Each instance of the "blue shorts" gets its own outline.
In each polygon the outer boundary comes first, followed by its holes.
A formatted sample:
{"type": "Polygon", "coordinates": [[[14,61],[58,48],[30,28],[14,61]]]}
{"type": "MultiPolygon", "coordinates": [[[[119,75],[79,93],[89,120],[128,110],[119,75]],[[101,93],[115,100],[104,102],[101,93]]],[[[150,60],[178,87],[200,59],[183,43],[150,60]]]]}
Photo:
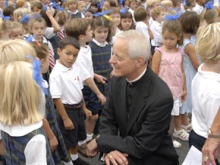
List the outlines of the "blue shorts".
{"type": "Polygon", "coordinates": [[[72,130],[66,130],[62,119],[60,115],[58,115],[58,124],[61,132],[63,136],[64,142],[68,151],[71,148],[75,148],[78,143],[78,141],[82,141],[86,139],[87,138],[85,125],[84,118],[84,113],[82,109],[83,108],[73,108],[67,107],[64,105],[66,112],[68,116],[73,123],[74,125],[74,129],[72,130]]]}

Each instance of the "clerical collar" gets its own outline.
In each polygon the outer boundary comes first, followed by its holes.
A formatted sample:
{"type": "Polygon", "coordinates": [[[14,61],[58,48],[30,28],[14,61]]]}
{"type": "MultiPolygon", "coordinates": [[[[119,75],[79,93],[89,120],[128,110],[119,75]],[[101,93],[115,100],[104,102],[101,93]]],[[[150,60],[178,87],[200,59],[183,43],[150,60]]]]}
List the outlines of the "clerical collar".
{"type": "Polygon", "coordinates": [[[145,73],[147,69],[146,67],[145,69],[136,79],[129,81],[126,77],[127,82],[131,85],[133,85],[131,84],[137,81],[142,78],[145,73]]]}

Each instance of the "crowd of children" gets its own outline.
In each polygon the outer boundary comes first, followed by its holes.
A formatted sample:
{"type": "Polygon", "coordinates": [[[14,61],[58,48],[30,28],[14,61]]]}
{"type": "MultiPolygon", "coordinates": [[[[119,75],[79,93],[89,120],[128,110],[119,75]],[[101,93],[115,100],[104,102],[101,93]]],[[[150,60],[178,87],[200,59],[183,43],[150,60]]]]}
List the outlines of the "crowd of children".
{"type": "MultiPolygon", "coordinates": [[[[202,61],[195,47],[197,30],[205,26],[218,22],[220,14],[220,3],[202,0],[141,0],[56,0],[52,1],[46,0],[6,0],[0,12],[0,90],[4,92],[0,96],[0,128],[1,132],[0,153],[3,157],[4,163],[11,165],[20,164],[66,164],[85,165],[90,164],[78,157],[78,152],[87,157],[86,148],[87,144],[98,135],[99,118],[102,112],[111,85],[112,69],[109,61],[112,55],[112,46],[118,34],[131,29],[135,29],[147,37],[151,46],[151,55],[152,59],[149,63],[154,71],[169,87],[174,99],[174,103],[169,133],[176,139],[188,141],[192,128],[190,115],[194,106],[199,103],[193,102],[192,83],[202,61]],[[171,128],[174,121],[174,129],[171,128]]],[[[181,143],[173,139],[173,145],[177,148],[181,147],[181,143]]],[[[218,55],[215,59],[215,63],[220,61],[218,55]]],[[[219,91],[216,97],[219,98],[219,91]]]]}

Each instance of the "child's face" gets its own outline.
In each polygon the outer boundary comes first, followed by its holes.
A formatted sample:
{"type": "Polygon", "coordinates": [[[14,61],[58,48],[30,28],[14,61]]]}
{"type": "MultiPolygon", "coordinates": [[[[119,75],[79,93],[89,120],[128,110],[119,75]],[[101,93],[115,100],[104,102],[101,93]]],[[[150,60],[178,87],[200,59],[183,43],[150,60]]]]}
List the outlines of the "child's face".
{"type": "Polygon", "coordinates": [[[82,4],[78,6],[78,10],[81,12],[85,12],[86,8],[86,3],[82,3],[82,4]]]}
{"type": "Polygon", "coordinates": [[[39,9],[35,6],[32,10],[33,13],[36,14],[40,14],[41,10],[42,9],[39,9]]]}
{"type": "Polygon", "coordinates": [[[89,20],[93,20],[93,16],[92,13],[88,12],[85,13],[85,18],[89,20]]]}
{"type": "Polygon", "coordinates": [[[39,41],[41,41],[44,35],[45,29],[45,24],[42,22],[34,22],[32,27],[31,32],[36,40],[39,41]]]}
{"type": "Polygon", "coordinates": [[[72,3],[71,5],[70,3],[68,7],[70,11],[73,11],[77,9],[77,4],[76,3],[72,3]]]}
{"type": "Polygon", "coordinates": [[[86,7],[89,6],[89,5],[91,1],[89,0],[84,0],[86,4],[86,7]]]}
{"type": "Polygon", "coordinates": [[[101,27],[97,27],[94,31],[95,39],[100,43],[104,44],[107,38],[109,29],[107,27],[99,26],[101,27]]]}
{"type": "Polygon", "coordinates": [[[45,58],[46,59],[42,59],[40,60],[41,62],[41,72],[42,74],[47,72],[49,68],[49,51],[48,54],[45,58]]]}
{"type": "Polygon", "coordinates": [[[86,35],[84,35],[84,41],[86,42],[90,42],[92,39],[92,32],[90,24],[86,31],[86,35]]]}
{"type": "Polygon", "coordinates": [[[170,32],[167,30],[166,29],[162,35],[163,35],[163,42],[164,46],[168,49],[171,49],[176,48],[177,43],[180,38],[174,33],[170,32]]]}
{"type": "Polygon", "coordinates": [[[75,62],[77,58],[79,51],[79,49],[77,49],[73,46],[71,45],[67,45],[66,47],[61,50],[62,49],[58,48],[57,52],[59,56],[59,61],[60,63],[68,68],[72,68],[72,66],[75,62]]]}
{"type": "Polygon", "coordinates": [[[98,10],[99,9],[95,6],[91,6],[91,10],[92,8],[96,13],[98,10]]]}
{"type": "Polygon", "coordinates": [[[129,30],[131,28],[132,24],[132,19],[130,18],[122,18],[121,21],[122,30],[125,31],[129,30]]]}
{"type": "Polygon", "coordinates": [[[114,13],[109,16],[112,18],[116,25],[118,27],[120,23],[121,18],[119,13],[114,13]]]}
{"type": "Polygon", "coordinates": [[[24,32],[22,28],[16,28],[12,29],[12,30],[9,35],[9,38],[13,40],[16,39],[23,39],[24,32]]]}
{"type": "Polygon", "coordinates": [[[166,14],[166,12],[162,11],[159,16],[157,16],[156,20],[161,23],[163,20],[164,22],[164,18],[166,14]]]}
{"type": "Polygon", "coordinates": [[[102,7],[102,11],[108,10],[110,7],[110,3],[106,1],[105,1],[102,7]]]}
{"type": "Polygon", "coordinates": [[[129,6],[132,10],[135,10],[137,7],[137,2],[133,1],[132,1],[129,6]]]}

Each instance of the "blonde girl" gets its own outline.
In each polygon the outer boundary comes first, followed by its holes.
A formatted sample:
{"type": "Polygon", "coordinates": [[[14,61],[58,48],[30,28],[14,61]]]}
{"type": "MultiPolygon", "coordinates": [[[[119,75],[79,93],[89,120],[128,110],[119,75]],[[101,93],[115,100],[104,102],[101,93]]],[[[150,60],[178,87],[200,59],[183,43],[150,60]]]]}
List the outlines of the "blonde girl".
{"type": "Polygon", "coordinates": [[[205,7],[202,12],[200,16],[201,16],[201,20],[203,24],[209,24],[217,22],[218,14],[217,10],[212,6],[211,2],[208,2],[205,6],[205,7]]]}
{"type": "Polygon", "coordinates": [[[2,91],[0,95],[0,126],[2,138],[5,150],[5,154],[4,156],[7,164],[54,164],[46,137],[45,133],[42,127],[43,123],[43,117],[39,110],[40,105],[43,103],[41,98],[42,94],[41,90],[38,85],[35,81],[32,76],[34,71],[36,71],[31,64],[25,62],[19,61],[15,61],[7,64],[0,64],[0,72],[1,76],[0,81],[0,90],[2,91]]]}
{"type": "MultiPolygon", "coordinates": [[[[185,75],[183,67],[183,58],[181,49],[177,47],[183,45],[183,34],[182,27],[176,16],[169,15],[164,19],[166,20],[163,24],[162,30],[163,40],[163,45],[160,47],[155,49],[155,51],[152,62],[152,68],[155,73],[166,82],[172,93],[174,101],[174,105],[171,114],[173,116],[175,124],[174,132],[173,136],[185,141],[188,141],[189,134],[182,128],[180,111],[181,103],[186,100],[186,88],[185,75]]],[[[174,140],[174,147],[179,147],[182,145],[174,140]]]]}
{"type": "Polygon", "coordinates": [[[22,24],[18,22],[12,22],[12,26],[9,32],[9,39],[23,39],[24,32],[22,24]]]}
{"type": "Polygon", "coordinates": [[[40,17],[35,17],[31,19],[28,23],[28,27],[30,35],[33,36],[31,40],[32,41],[36,41],[41,43],[41,42],[47,45],[48,45],[50,57],[49,56],[50,64],[50,69],[53,69],[54,65],[55,65],[54,54],[53,48],[51,43],[47,39],[44,35],[46,28],[46,23],[44,19],[40,17]]]}
{"type": "Polygon", "coordinates": [[[71,14],[72,19],[73,18],[85,18],[84,14],[80,12],[76,9],[78,9],[78,4],[77,0],[67,0],[66,4],[66,8],[68,13],[71,14]]]}
{"type": "Polygon", "coordinates": [[[189,133],[190,132],[192,128],[190,122],[189,124],[188,113],[192,113],[192,98],[191,89],[192,81],[197,71],[200,64],[195,48],[191,40],[192,36],[196,35],[198,29],[200,25],[200,19],[199,15],[194,12],[190,11],[187,11],[181,15],[179,19],[180,22],[182,26],[183,32],[183,38],[184,38],[182,47],[184,59],[184,69],[186,77],[187,93],[187,98],[185,102],[182,105],[180,112],[182,116],[182,126],[185,131],[189,133]]]}
{"type": "MultiPolygon", "coordinates": [[[[28,63],[32,63],[34,61],[32,60],[36,58],[36,53],[32,46],[27,42],[23,40],[10,40],[0,44],[0,64],[6,64],[15,61],[23,61],[28,63]],[[28,59],[27,57],[28,55],[28,59]]],[[[52,151],[56,148],[57,144],[57,140],[50,128],[48,123],[46,119],[44,117],[43,122],[43,127],[47,135],[52,151]]],[[[45,107],[43,103],[39,109],[42,115],[44,116],[45,114],[45,107]]],[[[44,100],[44,97],[41,97],[42,100],[44,100]]]]}

